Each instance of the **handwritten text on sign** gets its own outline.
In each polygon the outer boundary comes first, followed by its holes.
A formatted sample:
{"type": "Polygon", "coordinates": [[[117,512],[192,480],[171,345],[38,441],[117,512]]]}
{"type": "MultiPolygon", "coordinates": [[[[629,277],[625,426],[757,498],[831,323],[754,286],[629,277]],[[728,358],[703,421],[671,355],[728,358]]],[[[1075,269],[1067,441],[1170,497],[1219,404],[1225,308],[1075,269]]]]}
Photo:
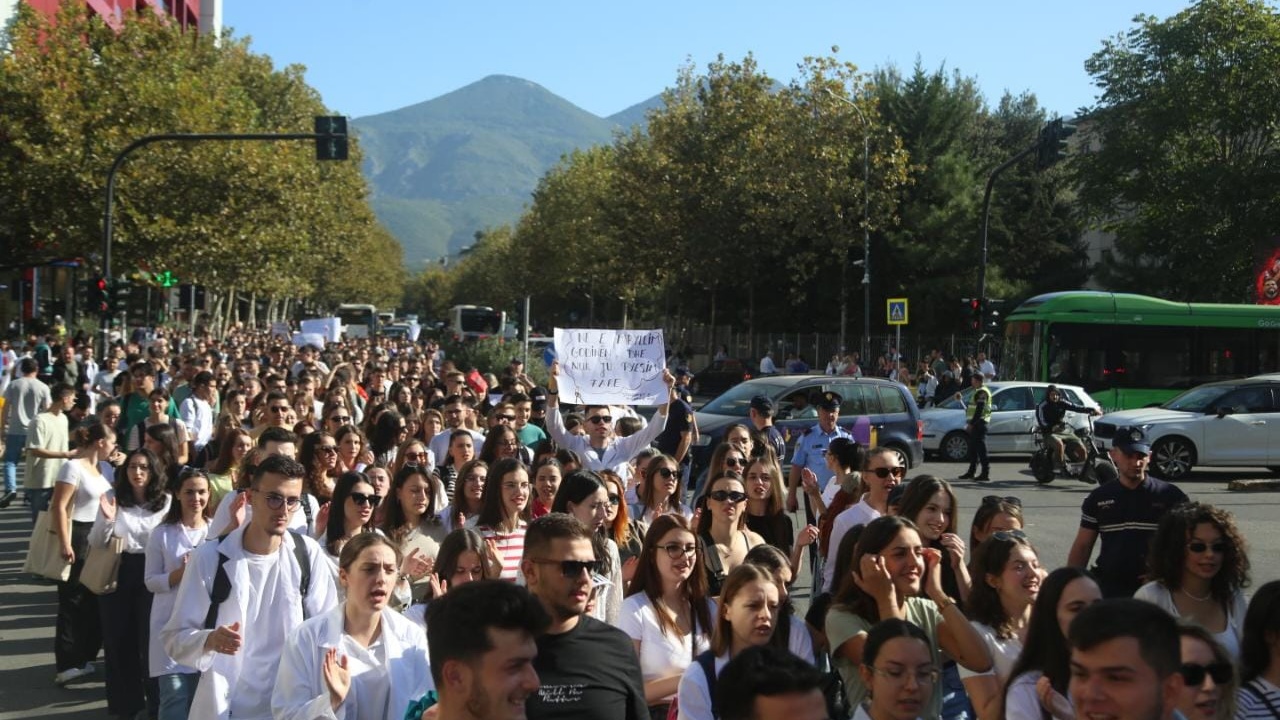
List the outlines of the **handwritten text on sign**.
{"type": "Polygon", "coordinates": [[[554,341],[560,368],[558,383],[562,401],[572,403],[658,405],[667,403],[668,391],[663,379],[665,364],[665,349],[662,330],[612,330],[555,328],[554,341]]]}

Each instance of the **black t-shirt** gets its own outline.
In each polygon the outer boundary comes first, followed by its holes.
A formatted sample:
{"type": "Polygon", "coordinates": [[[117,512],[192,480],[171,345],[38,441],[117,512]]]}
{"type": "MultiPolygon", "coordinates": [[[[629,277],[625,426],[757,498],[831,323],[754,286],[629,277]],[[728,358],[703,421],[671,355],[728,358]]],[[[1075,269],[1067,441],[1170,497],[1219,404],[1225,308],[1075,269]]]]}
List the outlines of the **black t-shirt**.
{"type": "Polygon", "coordinates": [[[1109,482],[1093,490],[1082,504],[1081,528],[1097,531],[1102,541],[1095,569],[1104,597],[1131,597],[1142,583],[1150,541],[1161,519],[1169,509],[1188,501],[1186,494],[1176,486],[1148,476],[1141,485],[1131,490],[1118,481],[1109,482]]]}
{"type": "Polygon", "coordinates": [[[795,534],[791,518],[786,513],[779,513],[775,515],[753,515],[748,512],[746,524],[749,529],[762,537],[766,543],[783,551],[789,555],[794,545],[795,534]]]}
{"type": "Polygon", "coordinates": [[[644,694],[642,675],[633,641],[621,630],[584,615],[573,630],[557,635],[545,634],[537,639],[538,654],[533,664],[541,682],[540,690],[525,701],[528,720],[560,719],[647,720],[649,716],[644,694]]]}
{"type": "Polygon", "coordinates": [[[682,433],[691,431],[693,424],[693,411],[690,405],[682,398],[678,398],[672,401],[664,430],[657,437],[654,442],[657,448],[663,453],[674,457],[678,449],[682,433]]]}

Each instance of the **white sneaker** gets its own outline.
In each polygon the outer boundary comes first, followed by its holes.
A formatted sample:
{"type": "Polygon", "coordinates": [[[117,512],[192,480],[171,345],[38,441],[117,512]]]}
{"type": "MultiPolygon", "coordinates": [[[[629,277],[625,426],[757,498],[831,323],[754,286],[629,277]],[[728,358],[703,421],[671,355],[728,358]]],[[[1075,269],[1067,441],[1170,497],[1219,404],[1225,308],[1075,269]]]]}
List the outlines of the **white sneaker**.
{"type": "Polygon", "coordinates": [[[92,663],[88,663],[83,668],[74,668],[63,671],[55,675],[55,684],[59,686],[63,686],[82,677],[93,674],[95,669],[92,663]]]}

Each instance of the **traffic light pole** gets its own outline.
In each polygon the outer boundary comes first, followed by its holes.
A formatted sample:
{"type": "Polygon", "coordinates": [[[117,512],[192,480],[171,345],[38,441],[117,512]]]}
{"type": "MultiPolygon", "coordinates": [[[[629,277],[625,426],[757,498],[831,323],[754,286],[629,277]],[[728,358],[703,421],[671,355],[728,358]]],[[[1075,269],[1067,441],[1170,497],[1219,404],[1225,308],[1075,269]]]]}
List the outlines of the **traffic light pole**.
{"type": "MultiPolygon", "coordinates": [[[[107,175],[102,247],[102,274],[111,282],[114,195],[116,175],[130,154],[143,147],[160,142],[250,141],[330,140],[339,137],[346,138],[346,133],[170,133],[145,136],[131,143],[117,155],[107,175]]],[[[99,353],[102,358],[108,357],[111,317],[105,314],[101,319],[99,353]]]]}
{"type": "MultiPolygon", "coordinates": [[[[986,297],[986,280],[988,260],[988,239],[990,202],[995,181],[999,175],[1022,159],[1036,152],[1039,147],[1039,141],[1018,153],[995,169],[989,177],[985,187],[982,212],[983,219],[981,241],[981,263],[979,267],[977,298],[981,304],[986,297]]],[[[979,322],[978,331],[979,341],[985,332],[984,322],[979,322]]]]}

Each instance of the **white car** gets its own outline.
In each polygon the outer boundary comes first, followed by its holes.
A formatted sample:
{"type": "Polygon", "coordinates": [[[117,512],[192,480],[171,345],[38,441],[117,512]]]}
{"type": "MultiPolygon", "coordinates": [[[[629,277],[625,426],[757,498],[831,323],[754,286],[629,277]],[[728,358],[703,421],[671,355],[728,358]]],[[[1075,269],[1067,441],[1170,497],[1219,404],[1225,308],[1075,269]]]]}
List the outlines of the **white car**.
{"type": "Polygon", "coordinates": [[[1158,407],[1127,410],[1106,414],[1094,423],[1097,438],[1110,439],[1118,427],[1139,426],[1145,430],[1152,448],[1150,467],[1152,475],[1165,480],[1176,480],[1186,475],[1193,466],[1234,466],[1267,467],[1274,472],[1280,471],[1280,376],[1271,375],[1204,384],[1186,391],[1158,407]]]}
{"type": "MultiPolygon", "coordinates": [[[[1044,400],[1046,389],[1051,383],[1009,381],[988,383],[988,387],[992,393],[992,416],[987,435],[987,448],[989,454],[1006,453],[1032,454],[1036,448],[1034,434],[1036,429],[1035,410],[1037,405],[1044,400]]],[[[921,412],[924,448],[927,454],[935,454],[949,462],[959,462],[968,460],[970,443],[966,428],[966,408],[974,390],[971,386],[962,392],[962,400],[950,399],[933,408],[926,409],[921,412]]],[[[1075,405],[1102,410],[1097,404],[1082,387],[1067,385],[1057,385],[1065,401],[1075,405]]],[[[1087,427],[1088,417],[1084,414],[1068,412],[1063,421],[1075,428],[1087,427]]]]}

